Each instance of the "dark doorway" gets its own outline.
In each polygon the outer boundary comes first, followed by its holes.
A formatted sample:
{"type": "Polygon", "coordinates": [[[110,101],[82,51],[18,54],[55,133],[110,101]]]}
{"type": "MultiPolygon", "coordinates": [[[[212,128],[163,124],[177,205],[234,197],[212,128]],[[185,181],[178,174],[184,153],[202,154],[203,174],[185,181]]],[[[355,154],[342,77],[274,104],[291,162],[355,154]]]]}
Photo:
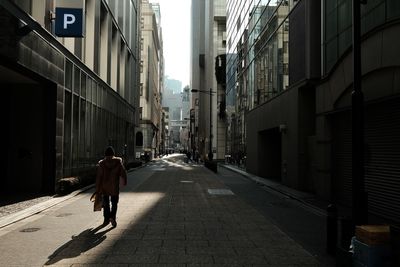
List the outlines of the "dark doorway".
{"type": "Polygon", "coordinates": [[[281,155],[281,134],[278,128],[275,128],[259,132],[258,139],[259,146],[258,155],[258,172],[259,176],[277,181],[281,181],[281,168],[282,164],[281,155]]]}
{"type": "Polygon", "coordinates": [[[137,132],[136,135],[136,146],[142,147],[143,145],[143,136],[142,132],[137,132]]]}
{"type": "Polygon", "coordinates": [[[54,192],[55,184],[55,139],[56,103],[56,85],[47,81],[42,81],[31,78],[25,74],[18,73],[10,69],[2,68],[2,73],[0,81],[1,88],[3,88],[2,96],[0,103],[3,117],[4,151],[2,162],[3,167],[2,180],[3,185],[0,190],[12,194],[18,193],[41,194],[50,193],[54,192]]]}

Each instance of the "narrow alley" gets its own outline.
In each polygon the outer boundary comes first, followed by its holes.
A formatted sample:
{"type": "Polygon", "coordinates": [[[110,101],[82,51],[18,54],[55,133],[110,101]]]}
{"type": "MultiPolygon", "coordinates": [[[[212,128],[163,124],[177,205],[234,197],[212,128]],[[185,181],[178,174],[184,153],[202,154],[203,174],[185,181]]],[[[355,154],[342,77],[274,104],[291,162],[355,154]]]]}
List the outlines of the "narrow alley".
{"type": "Polygon", "coordinates": [[[0,229],[0,266],[41,266],[45,265],[60,266],[158,266],[325,266],[314,256],[284,232],[243,197],[237,194],[222,182],[230,180],[233,184],[244,180],[227,170],[221,169],[221,174],[215,174],[202,165],[193,163],[185,163],[183,156],[177,154],[152,162],[144,167],[128,173],[128,185],[121,193],[117,217],[118,225],[115,229],[110,226],[102,227],[102,212],[92,212],[93,207],[89,199],[93,188],[35,215],[0,229]]]}

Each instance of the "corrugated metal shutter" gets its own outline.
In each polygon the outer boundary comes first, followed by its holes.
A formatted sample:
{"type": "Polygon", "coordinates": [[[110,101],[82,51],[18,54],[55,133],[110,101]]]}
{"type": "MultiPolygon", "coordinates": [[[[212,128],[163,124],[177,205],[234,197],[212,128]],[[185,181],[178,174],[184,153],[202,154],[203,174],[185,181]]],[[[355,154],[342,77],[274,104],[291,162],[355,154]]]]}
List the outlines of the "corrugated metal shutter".
{"type": "MultiPolygon", "coordinates": [[[[365,168],[365,184],[368,195],[368,200],[369,212],[392,221],[400,222],[400,99],[396,99],[367,106],[365,114],[365,141],[366,145],[365,168]]],[[[343,112],[331,116],[332,136],[332,161],[333,195],[336,202],[349,207],[352,207],[352,153],[351,130],[351,112],[343,112]]]]}
{"type": "Polygon", "coordinates": [[[400,223],[400,103],[399,99],[389,101],[369,106],[366,111],[365,130],[366,153],[365,172],[365,180],[369,201],[369,212],[400,223]]]}

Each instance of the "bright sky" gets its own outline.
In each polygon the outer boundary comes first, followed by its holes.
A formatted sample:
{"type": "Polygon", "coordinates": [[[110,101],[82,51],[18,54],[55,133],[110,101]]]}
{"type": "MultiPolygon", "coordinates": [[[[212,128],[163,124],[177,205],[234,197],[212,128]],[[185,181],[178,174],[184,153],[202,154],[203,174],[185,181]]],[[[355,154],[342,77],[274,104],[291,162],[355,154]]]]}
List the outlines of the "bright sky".
{"type": "Polygon", "coordinates": [[[189,84],[190,58],[190,32],[191,0],[150,0],[150,2],[160,3],[161,12],[161,25],[163,33],[165,68],[165,75],[172,79],[180,80],[183,87],[189,84]]]}

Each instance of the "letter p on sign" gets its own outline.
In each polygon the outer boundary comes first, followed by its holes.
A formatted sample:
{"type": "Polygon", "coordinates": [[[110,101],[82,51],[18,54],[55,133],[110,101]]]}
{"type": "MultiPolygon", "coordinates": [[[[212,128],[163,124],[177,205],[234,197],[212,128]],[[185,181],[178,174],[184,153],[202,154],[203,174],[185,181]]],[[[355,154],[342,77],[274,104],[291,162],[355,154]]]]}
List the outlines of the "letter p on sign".
{"type": "Polygon", "coordinates": [[[74,8],[56,8],[55,34],[60,37],[83,37],[83,10],[74,8]]]}
{"type": "Polygon", "coordinates": [[[63,28],[66,29],[67,29],[68,25],[69,25],[73,24],[76,20],[75,16],[72,14],[66,14],[65,12],[64,16],[64,20],[63,18],[64,25],[63,28]]]}

